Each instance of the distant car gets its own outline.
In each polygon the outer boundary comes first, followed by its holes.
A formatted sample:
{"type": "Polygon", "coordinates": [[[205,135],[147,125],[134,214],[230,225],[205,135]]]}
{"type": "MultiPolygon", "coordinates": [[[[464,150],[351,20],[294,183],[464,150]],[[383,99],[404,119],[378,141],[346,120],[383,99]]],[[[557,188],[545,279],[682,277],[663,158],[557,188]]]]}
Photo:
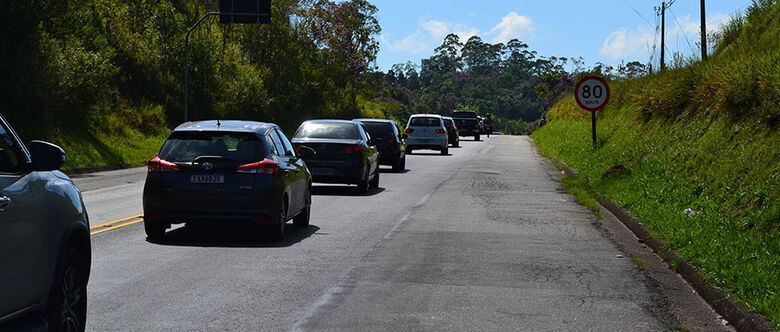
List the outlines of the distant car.
{"type": "Polygon", "coordinates": [[[459,147],[459,139],[460,133],[452,117],[442,116],[446,128],[448,133],[449,143],[454,147],[459,147]]]}
{"type": "Polygon", "coordinates": [[[415,150],[422,149],[439,150],[442,155],[447,155],[449,141],[446,128],[441,115],[435,114],[417,114],[411,116],[406,127],[407,141],[407,152],[410,153],[415,150]]]}
{"type": "Polygon", "coordinates": [[[22,318],[34,314],[41,314],[45,317],[50,331],[81,331],[85,329],[87,299],[87,285],[90,273],[91,259],[91,248],[88,217],[80,192],[69,177],[57,170],[64,164],[65,156],[64,150],[53,144],[40,141],[32,141],[27,148],[2,116],[0,116],[0,331],[17,331],[22,318]]]}
{"type": "Polygon", "coordinates": [[[473,136],[475,141],[480,141],[481,128],[480,121],[475,111],[454,111],[452,117],[455,121],[456,125],[459,129],[461,136],[473,136]]]}
{"type": "Polygon", "coordinates": [[[296,149],[312,148],[317,154],[305,159],[312,173],[314,182],[331,183],[357,184],[359,192],[366,193],[372,189],[378,188],[380,175],[379,168],[379,153],[376,146],[378,142],[370,136],[366,127],[358,121],[338,120],[311,120],[303,123],[296,132],[292,141],[296,149]]]}
{"type": "Polygon", "coordinates": [[[379,151],[379,161],[380,165],[385,165],[392,166],[394,172],[400,172],[405,170],[406,155],[406,145],[405,140],[407,136],[399,128],[395,121],[384,119],[355,119],[363,124],[372,138],[376,140],[376,145],[379,151]]]}
{"type": "Polygon", "coordinates": [[[164,236],[165,230],[173,223],[204,223],[219,224],[233,222],[243,222],[269,229],[274,238],[284,238],[286,221],[292,219],[296,227],[308,227],[311,211],[311,177],[303,158],[309,158],[315,154],[310,148],[296,151],[281,129],[276,124],[246,121],[199,121],[184,123],[175,129],[163,145],[158,155],[148,162],[148,173],[143,193],[144,223],[146,234],[151,239],[158,239],[164,236]]]}

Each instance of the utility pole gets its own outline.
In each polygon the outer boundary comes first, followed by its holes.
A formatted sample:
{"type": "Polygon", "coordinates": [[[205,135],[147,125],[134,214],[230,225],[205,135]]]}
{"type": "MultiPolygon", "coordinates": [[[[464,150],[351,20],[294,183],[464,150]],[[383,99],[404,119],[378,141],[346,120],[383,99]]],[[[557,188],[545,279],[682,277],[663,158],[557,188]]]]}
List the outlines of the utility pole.
{"type": "Polygon", "coordinates": [[[661,11],[661,41],[660,64],[660,71],[664,71],[665,69],[665,16],[666,2],[662,2],[661,11]]]}
{"type": "Polygon", "coordinates": [[[700,0],[701,16],[701,43],[702,61],[707,61],[707,41],[706,24],[706,20],[705,13],[706,15],[705,6],[705,0],[700,0]]]}

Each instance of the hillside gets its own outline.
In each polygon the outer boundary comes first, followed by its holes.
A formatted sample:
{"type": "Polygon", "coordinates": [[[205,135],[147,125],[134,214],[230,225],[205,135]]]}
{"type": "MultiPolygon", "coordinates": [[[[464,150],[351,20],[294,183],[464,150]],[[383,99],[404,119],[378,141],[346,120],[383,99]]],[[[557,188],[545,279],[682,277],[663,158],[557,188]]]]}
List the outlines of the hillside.
{"type": "Polygon", "coordinates": [[[579,109],[570,94],[548,110],[549,123],[537,130],[532,136],[544,154],[562,160],[580,172],[573,182],[628,209],[672,249],[681,253],[713,284],[726,290],[751,309],[763,315],[780,328],[780,178],[780,51],[780,5],[775,1],[755,1],[744,16],[735,17],[720,33],[716,50],[707,62],[693,62],[686,67],[643,78],[611,82],[613,97],[609,106],[598,114],[599,145],[594,151],[590,138],[590,114],[579,109]],[[615,165],[623,165],[628,172],[605,176],[605,171],[615,165]]]}

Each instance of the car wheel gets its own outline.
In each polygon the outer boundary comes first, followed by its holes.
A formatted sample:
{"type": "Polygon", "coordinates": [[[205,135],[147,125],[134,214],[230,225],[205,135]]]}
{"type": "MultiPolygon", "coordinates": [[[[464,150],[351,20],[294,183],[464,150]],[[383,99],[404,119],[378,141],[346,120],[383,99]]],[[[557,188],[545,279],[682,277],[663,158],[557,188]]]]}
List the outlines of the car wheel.
{"type": "Polygon", "coordinates": [[[277,218],[277,223],[271,226],[272,230],[271,229],[271,234],[272,238],[276,240],[280,240],[284,238],[285,234],[285,225],[287,221],[286,217],[287,211],[287,204],[285,200],[281,205],[277,218]]]}
{"type": "Polygon", "coordinates": [[[375,189],[379,187],[380,174],[378,166],[374,177],[374,178],[370,183],[370,189],[375,189]]]}
{"type": "Polygon", "coordinates": [[[453,147],[459,147],[459,140],[456,140],[453,145],[453,147]]]}
{"type": "Polygon", "coordinates": [[[365,174],[364,179],[360,180],[357,185],[357,191],[362,194],[367,193],[370,189],[370,183],[369,179],[370,173],[367,169],[365,174]]]}
{"type": "Polygon", "coordinates": [[[441,149],[441,155],[448,155],[448,145],[444,144],[446,145],[441,149]]]}
{"type": "Polygon", "coordinates": [[[479,141],[480,139],[480,135],[476,135],[475,137],[475,141],[479,141]]]}
{"type": "Polygon", "coordinates": [[[51,331],[84,331],[85,327],[87,300],[87,274],[88,268],[84,259],[80,252],[73,246],[68,246],[63,260],[60,265],[52,285],[46,309],[46,316],[47,322],[51,331]]]}
{"type": "Polygon", "coordinates": [[[413,151],[415,150],[411,149],[407,149],[406,152],[406,154],[413,154],[413,151]]]}
{"type": "Polygon", "coordinates": [[[405,168],[405,157],[401,157],[393,166],[393,172],[394,172],[398,173],[403,171],[405,168]]]}
{"type": "Polygon", "coordinates": [[[146,220],[144,220],[144,226],[145,232],[148,238],[154,240],[162,238],[165,235],[166,225],[162,223],[146,220]]]}
{"type": "Polygon", "coordinates": [[[402,158],[400,170],[399,172],[404,172],[402,171],[406,170],[406,165],[405,167],[406,161],[405,156],[402,158]]]}
{"type": "Polygon", "coordinates": [[[303,212],[299,213],[293,220],[294,226],[300,228],[308,227],[310,223],[311,207],[311,191],[310,188],[307,192],[307,199],[306,206],[303,212]]]}

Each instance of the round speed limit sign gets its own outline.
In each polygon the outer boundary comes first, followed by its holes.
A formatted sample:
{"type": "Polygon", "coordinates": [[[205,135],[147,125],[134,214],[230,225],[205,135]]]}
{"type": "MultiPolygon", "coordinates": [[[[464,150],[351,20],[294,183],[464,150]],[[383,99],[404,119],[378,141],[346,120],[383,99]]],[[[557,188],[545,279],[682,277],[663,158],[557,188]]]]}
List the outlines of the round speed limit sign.
{"type": "Polygon", "coordinates": [[[579,106],[585,110],[593,112],[599,111],[605,107],[609,101],[610,97],[610,90],[608,84],[603,78],[596,76],[587,76],[578,83],[575,88],[575,99],[579,106]]]}

